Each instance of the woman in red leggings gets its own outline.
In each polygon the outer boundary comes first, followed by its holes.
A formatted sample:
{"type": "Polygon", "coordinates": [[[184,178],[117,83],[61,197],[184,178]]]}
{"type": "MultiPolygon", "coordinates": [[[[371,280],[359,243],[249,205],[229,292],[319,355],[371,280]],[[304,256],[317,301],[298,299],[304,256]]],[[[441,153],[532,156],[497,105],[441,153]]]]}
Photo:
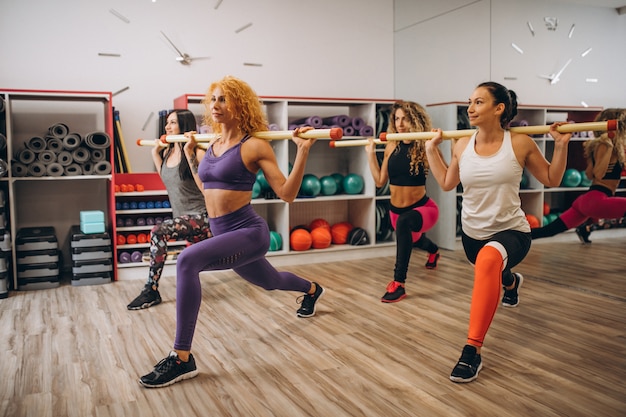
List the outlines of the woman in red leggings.
{"type": "Polygon", "coordinates": [[[626,110],[613,108],[603,110],[596,118],[596,121],[618,120],[618,129],[614,132],[595,132],[595,138],[584,143],[585,155],[587,160],[586,175],[592,180],[592,184],[587,192],[575,199],[571,207],[560,215],[556,220],[546,226],[532,230],[532,238],[535,239],[554,236],[574,227],[582,243],[590,243],[588,237],[590,232],[586,224],[589,219],[618,219],[626,216],[626,197],[616,197],[615,193],[620,181],[625,162],[624,149],[626,145],[626,110]]]}

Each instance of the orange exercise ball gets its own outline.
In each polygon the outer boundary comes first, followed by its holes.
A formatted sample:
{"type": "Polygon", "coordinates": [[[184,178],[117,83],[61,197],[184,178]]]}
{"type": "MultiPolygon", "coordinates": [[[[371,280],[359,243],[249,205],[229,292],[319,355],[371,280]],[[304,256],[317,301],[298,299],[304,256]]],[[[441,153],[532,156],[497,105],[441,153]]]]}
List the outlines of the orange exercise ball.
{"type": "Polygon", "coordinates": [[[312,238],[310,233],[308,230],[301,228],[292,231],[290,235],[290,246],[292,250],[297,251],[304,251],[309,250],[312,246],[312,238]]]}
{"type": "Polygon", "coordinates": [[[332,241],[332,237],[330,227],[327,228],[323,226],[320,226],[313,229],[310,233],[312,240],[312,247],[315,249],[322,249],[327,248],[331,245],[332,241]]]}
{"type": "Polygon", "coordinates": [[[332,242],[334,244],[346,244],[347,242],[348,236],[350,232],[353,228],[352,224],[348,222],[340,222],[331,226],[331,230],[332,242]]]}
{"type": "Polygon", "coordinates": [[[329,230],[330,232],[331,228],[331,227],[330,223],[326,220],[322,218],[317,218],[312,221],[309,226],[309,230],[313,230],[318,227],[323,227],[329,230]]]}
{"type": "Polygon", "coordinates": [[[527,214],[526,217],[529,224],[531,228],[538,228],[542,225],[541,224],[538,218],[535,216],[531,214],[527,214]]]}

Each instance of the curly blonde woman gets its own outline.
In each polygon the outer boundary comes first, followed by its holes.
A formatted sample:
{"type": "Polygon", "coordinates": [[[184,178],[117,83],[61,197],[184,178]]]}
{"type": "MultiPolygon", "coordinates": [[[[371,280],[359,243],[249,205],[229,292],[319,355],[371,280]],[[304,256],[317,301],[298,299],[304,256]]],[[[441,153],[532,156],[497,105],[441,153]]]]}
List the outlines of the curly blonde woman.
{"type": "MultiPolygon", "coordinates": [[[[389,141],[385,148],[382,164],[379,166],[373,139],[366,148],[371,173],[378,188],[389,182],[390,192],[390,221],[396,232],[397,249],[393,280],[387,285],[386,292],[380,300],[385,303],[397,302],[406,297],[405,285],[412,248],[417,247],[428,252],[426,268],[435,269],[439,258],[438,246],[423,234],[431,229],[438,220],[439,210],[435,202],[426,195],[426,177],[428,173],[428,165],[423,141],[416,140],[402,141],[389,141]]],[[[390,114],[389,133],[417,132],[430,131],[432,127],[430,117],[422,106],[414,102],[401,101],[393,104],[390,114]]]]}
{"type": "Polygon", "coordinates": [[[618,120],[618,129],[614,132],[595,132],[593,139],[584,143],[585,156],[587,161],[586,174],[592,183],[588,191],[574,200],[571,207],[560,215],[558,219],[544,227],[532,229],[532,238],[535,239],[554,236],[574,227],[582,243],[590,243],[588,237],[590,232],[586,225],[587,221],[591,219],[618,219],[626,216],[626,197],[616,197],[615,193],[620,181],[625,162],[624,149],[626,145],[626,109],[609,108],[604,110],[596,117],[595,121],[618,120]]]}
{"type": "Polygon", "coordinates": [[[231,269],[247,281],[267,290],[283,290],[303,293],[301,306],[297,311],[298,318],[314,316],[316,303],[325,291],[320,285],[288,272],[279,272],[264,258],[270,243],[269,229],[265,220],[257,214],[251,205],[252,191],[257,172],[262,169],[266,179],[278,197],[291,203],[297,195],[304,173],[309,151],[315,140],[299,138],[298,134],[312,128],[302,127],[294,130],[292,139],[297,149],[291,173],[286,178],[278,167],[275,155],[268,141],[254,137],[253,132],[267,130],[267,123],[258,97],[248,84],[236,78],[228,76],[210,86],[205,99],[205,120],[220,136],[210,144],[202,160],[198,165],[195,151],[197,144],[191,131],[184,134],[190,138],[184,149],[196,181],[203,192],[213,237],[188,247],[178,256],[176,268],[177,283],[176,294],[176,333],[173,349],[168,356],[158,363],[152,372],[140,378],[142,386],[153,388],[167,386],[182,380],[195,377],[198,373],[193,356],[190,352],[202,297],[199,275],[201,271],[231,269]]]}

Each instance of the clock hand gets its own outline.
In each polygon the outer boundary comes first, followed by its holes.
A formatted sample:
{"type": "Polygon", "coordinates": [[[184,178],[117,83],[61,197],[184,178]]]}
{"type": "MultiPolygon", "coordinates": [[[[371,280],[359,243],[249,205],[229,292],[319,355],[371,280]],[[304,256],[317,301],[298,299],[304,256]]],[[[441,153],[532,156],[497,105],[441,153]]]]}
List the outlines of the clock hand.
{"type": "Polygon", "coordinates": [[[550,81],[551,84],[555,84],[560,80],[560,76],[570,63],[571,63],[572,59],[570,58],[565,64],[554,76],[550,81]]]}
{"type": "Polygon", "coordinates": [[[190,57],[186,54],[182,53],[175,45],[167,36],[162,30],[161,33],[170,44],[175,50],[178,54],[179,56],[177,60],[184,64],[189,64],[190,62],[190,57]]]}

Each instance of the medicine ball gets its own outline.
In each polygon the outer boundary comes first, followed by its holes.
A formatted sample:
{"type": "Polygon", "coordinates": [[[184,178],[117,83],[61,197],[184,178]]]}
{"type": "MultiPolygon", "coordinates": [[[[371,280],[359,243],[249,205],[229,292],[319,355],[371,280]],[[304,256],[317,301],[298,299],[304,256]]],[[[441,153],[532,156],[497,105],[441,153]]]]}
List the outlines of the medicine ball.
{"type": "Polygon", "coordinates": [[[348,236],[348,243],[355,246],[362,245],[367,245],[371,242],[367,233],[364,229],[359,227],[354,227],[350,232],[348,236]]]}

